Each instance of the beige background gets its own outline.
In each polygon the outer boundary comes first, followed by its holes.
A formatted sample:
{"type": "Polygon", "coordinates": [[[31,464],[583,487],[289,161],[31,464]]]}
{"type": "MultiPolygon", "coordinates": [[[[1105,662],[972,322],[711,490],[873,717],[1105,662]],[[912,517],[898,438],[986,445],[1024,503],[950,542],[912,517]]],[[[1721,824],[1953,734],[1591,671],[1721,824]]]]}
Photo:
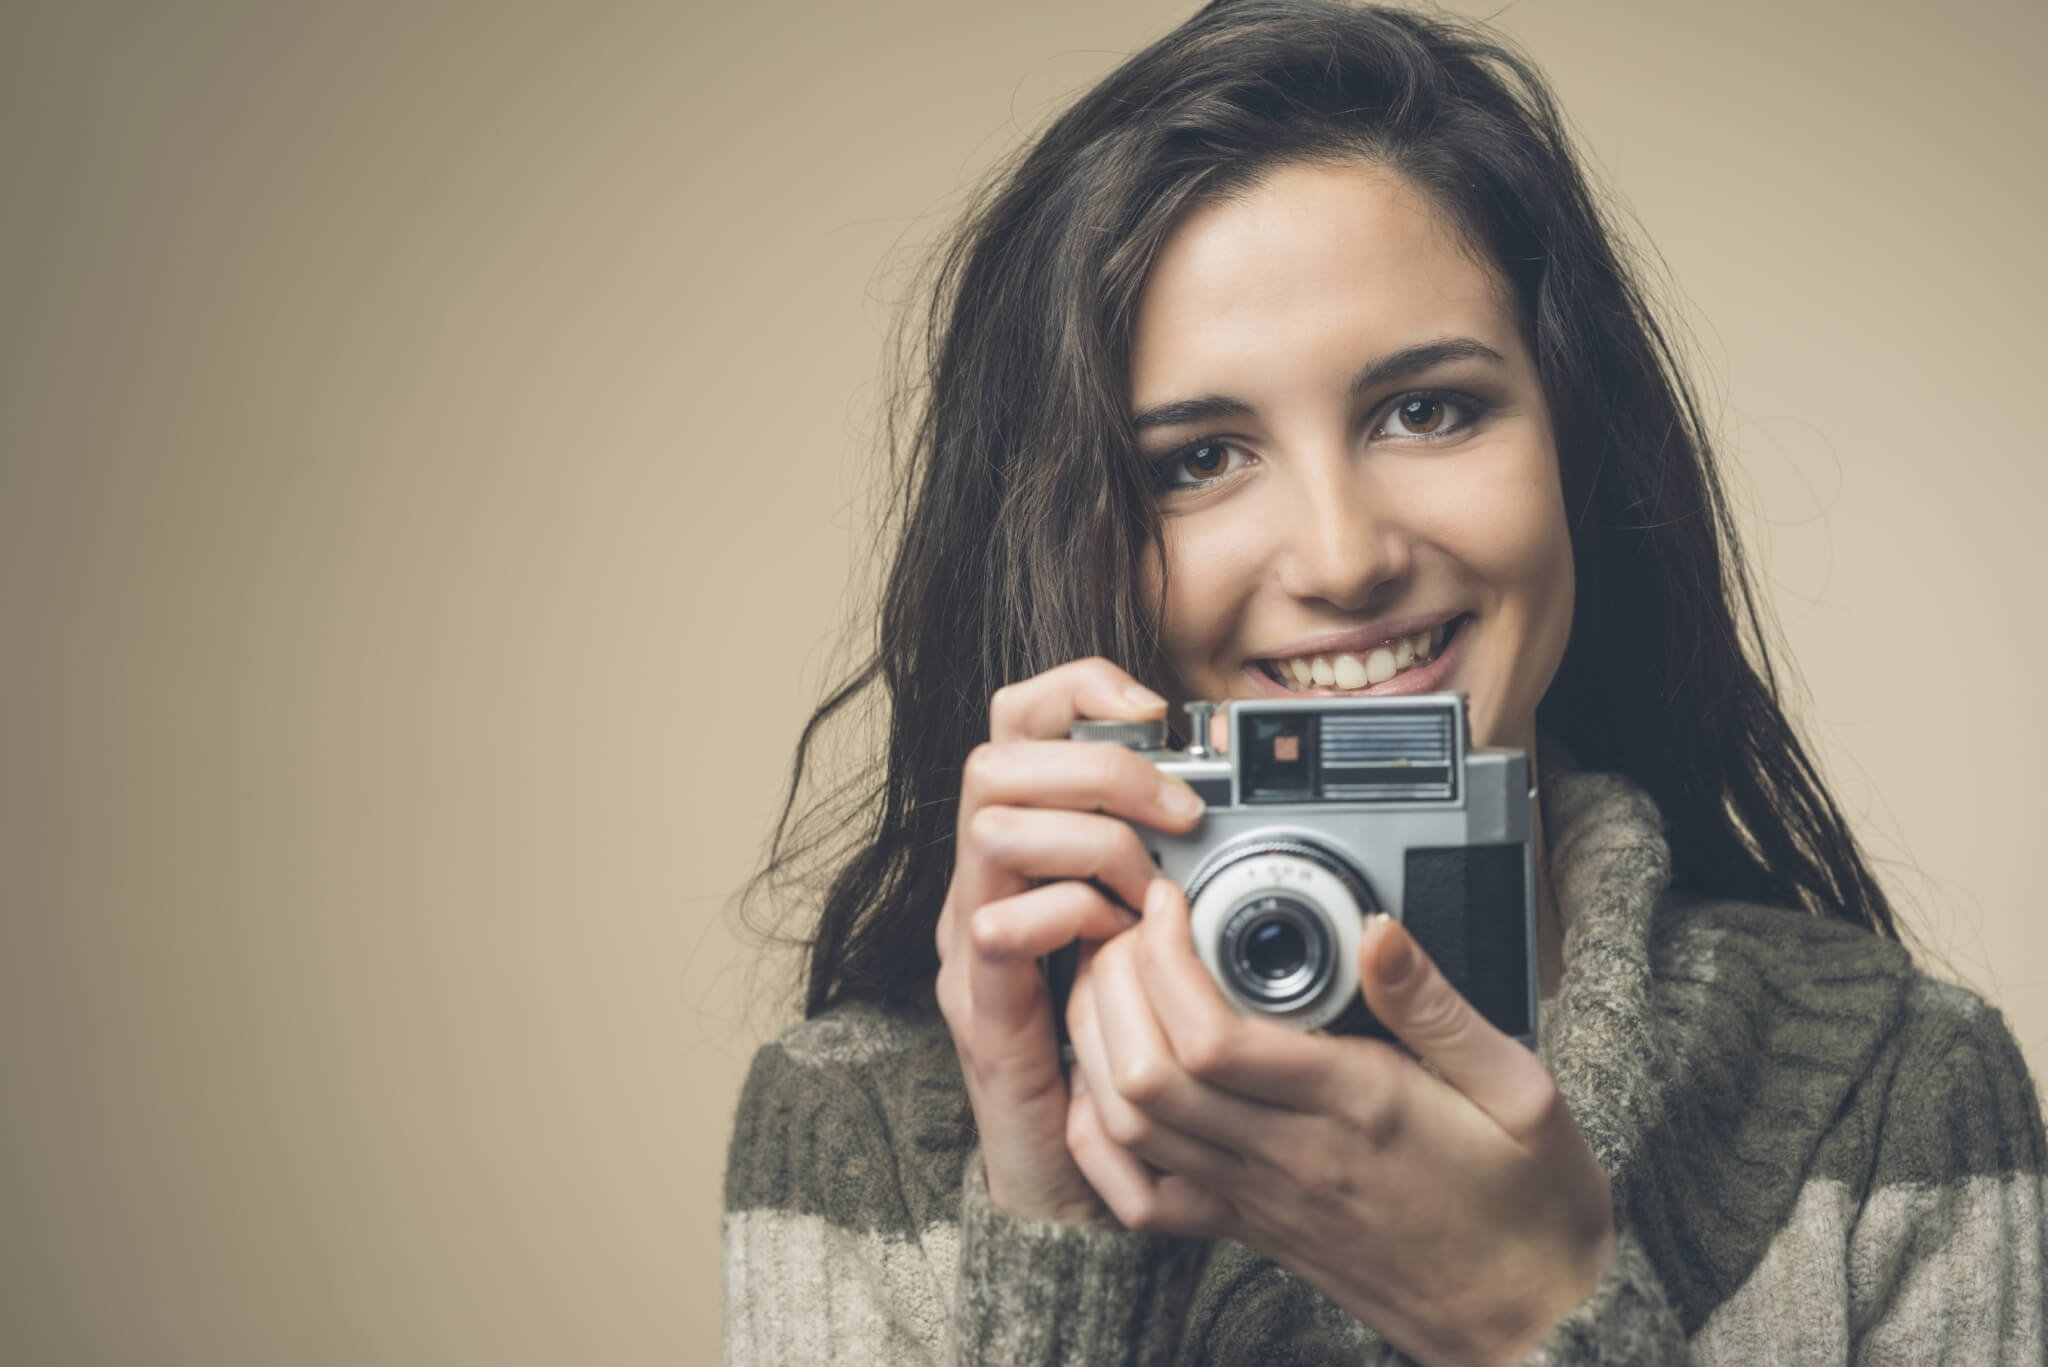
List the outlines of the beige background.
{"type": "MultiPolygon", "coordinates": [[[[764,831],[796,729],[826,680],[857,549],[881,334],[914,260],[972,175],[1188,4],[1048,0],[998,8],[928,0],[783,5],[47,3],[0,13],[0,1248],[0,1360],[45,1364],[705,1362],[717,1344],[717,1193],[727,1118],[750,1047],[786,1015],[725,908],[764,831]]],[[[2038,598],[2048,466],[2040,433],[2045,9],[2033,0],[1955,5],[1523,0],[1503,16],[1550,70],[1590,149],[1669,262],[1830,770],[1931,945],[2006,1008],[2038,1071],[2048,1071],[2048,973],[2034,887],[2048,763],[2036,693],[2048,659],[2038,598]]]]}

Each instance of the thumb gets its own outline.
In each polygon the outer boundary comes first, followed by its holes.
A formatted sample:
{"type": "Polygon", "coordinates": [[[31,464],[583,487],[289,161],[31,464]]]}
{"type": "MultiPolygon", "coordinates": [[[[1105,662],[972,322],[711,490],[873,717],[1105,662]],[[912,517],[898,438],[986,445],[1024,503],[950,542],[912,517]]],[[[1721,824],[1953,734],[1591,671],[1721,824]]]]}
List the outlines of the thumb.
{"type": "Polygon", "coordinates": [[[1399,922],[1383,914],[1370,918],[1360,949],[1360,984],[1373,1015],[1446,1081],[1512,1133],[1520,1134],[1538,1118],[1555,1086],[1533,1053],[1485,1019],[1453,986],[1399,922]]]}

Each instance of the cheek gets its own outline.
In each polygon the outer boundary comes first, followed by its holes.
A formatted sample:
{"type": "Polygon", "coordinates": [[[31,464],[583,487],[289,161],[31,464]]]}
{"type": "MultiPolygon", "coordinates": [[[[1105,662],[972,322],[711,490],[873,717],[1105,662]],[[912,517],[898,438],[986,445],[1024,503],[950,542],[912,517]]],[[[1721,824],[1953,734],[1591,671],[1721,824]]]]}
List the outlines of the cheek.
{"type": "Polygon", "coordinates": [[[1525,510],[1520,525],[1501,540],[1503,558],[1497,572],[1500,579],[1524,600],[1533,619],[1546,622],[1561,616],[1568,624],[1573,596],[1573,563],[1569,534],[1560,502],[1554,493],[1525,510]]]}
{"type": "Polygon", "coordinates": [[[1527,682],[1532,694],[1528,701],[1531,707],[1547,690],[1560,665],[1569,638],[1575,599],[1575,566],[1568,530],[1560,507],[1554,520],[1547,523],[1531,545],[1521,574],[1530,598],[1530,640],[1527,645],[1532,678],[1527,682]]]}
{"type": "Polygon", "coordinates": [[[1564,656],[1573,614],[1575,574],[1569,532],[1553,464],[1531,460],[1523,469],[1501,470],[1481,486],[1469,486],[1454,528],[1447,521],[1443,532],[1454,555],[1492,603],[1497,625],[1469,682],[1473,692],[1475,730],[1483,743],[1527,745],[1537,705],[1548,689],[1564,656]]]}
{"type": "MultiPolygon", "coordinates": [[[[1222,647],[1231,642],[1245,602],[1255,585],[1265,555],[1256,535],[1238,518],[1194,515],[1170,521],[1165,528],[1166,569],[1161,638],[1170,660],[1185,678],[1197,675],[1222,647]]],[[[1148,589],[1157,602],[1160,578],[1156,560],[1147,557],[1148,589]]]]}
{"type": "Polygon", "coordinates": [[[1568,622],[1571,609],[1573,574],[1569,534],[1554,462],[1532,459],[1521,469],[1503,471],[1483,485],[1484,495],[1464,499],[1454,535],[1464,561],[1505,602],[1512,600],[1520,615],[1534,624],[1561,616],[1568,622]]]}

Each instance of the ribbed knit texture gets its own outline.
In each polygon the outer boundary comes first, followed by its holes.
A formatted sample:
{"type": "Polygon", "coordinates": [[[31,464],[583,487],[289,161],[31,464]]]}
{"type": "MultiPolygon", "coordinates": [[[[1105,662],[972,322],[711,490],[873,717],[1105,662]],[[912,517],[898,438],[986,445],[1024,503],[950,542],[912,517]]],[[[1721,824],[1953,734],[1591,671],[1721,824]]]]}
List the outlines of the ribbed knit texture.
{"type": "Polygon", "coordinates": [[[963,1342],[976,1345],[982,1359],[992,1362],[1083,1362],[1128,1361],[1148,1367],[1166,1367],[1174,1361],[1189,1300],[1208,1245],[1200,1241],[1157,1235],[1136,1235],[1109,1229],[1084,1229],[1007,1215],[990,1204],[978,1154],[969,1164],[963,1198],[962,1263],[955,1293],[955,1329],[963,1342]]]}
{"type": "MultiPolygon", "coordinates": [[[[1614,1187],[1621,1246],[1604,1280],[1529,1359],[1539,1364],[1791,1361],[2041,1363],[2048,1261],[2042,1178],[2048,1157],[2034,1085],[2000,1016],[1971,993],[1918,976],[1901,947],[1849,925],[1771,908],[1690,899],[1671,890],[1669,853],[1653,803],[1626,781],[1545,764],[1550,869],[1565,925],[1565,976],[1544,1017],[1542,1055],[1614,1187]]],[[[1029,1221],[989,1207],[956,1060],[940,1019],[850,1006],[797,1026],[757,1055],[737,1116],[726,1187],[727,1360],[732,1363],[1277,1364],[1406,1362],[1365,1326],[1265,1256],[1243,1247],[1029,1221]]]]}

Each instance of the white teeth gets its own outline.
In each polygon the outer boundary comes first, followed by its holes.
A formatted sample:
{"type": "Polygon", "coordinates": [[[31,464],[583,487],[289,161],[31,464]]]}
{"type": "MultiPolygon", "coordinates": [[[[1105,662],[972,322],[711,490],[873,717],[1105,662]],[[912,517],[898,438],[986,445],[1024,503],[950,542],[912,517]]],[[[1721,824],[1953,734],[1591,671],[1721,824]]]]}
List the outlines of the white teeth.
{"type": "Polygon", "coordinates": [[[1271,660],[1269,667],[1278,681],[1299,691],[1317,687],[1351,691],[1384,683],[1402,671],[1433,661],[1441,652],[1452,624],[1446,623],[1386,642],[1361,656],[1353,653],[1271,660]]]}

